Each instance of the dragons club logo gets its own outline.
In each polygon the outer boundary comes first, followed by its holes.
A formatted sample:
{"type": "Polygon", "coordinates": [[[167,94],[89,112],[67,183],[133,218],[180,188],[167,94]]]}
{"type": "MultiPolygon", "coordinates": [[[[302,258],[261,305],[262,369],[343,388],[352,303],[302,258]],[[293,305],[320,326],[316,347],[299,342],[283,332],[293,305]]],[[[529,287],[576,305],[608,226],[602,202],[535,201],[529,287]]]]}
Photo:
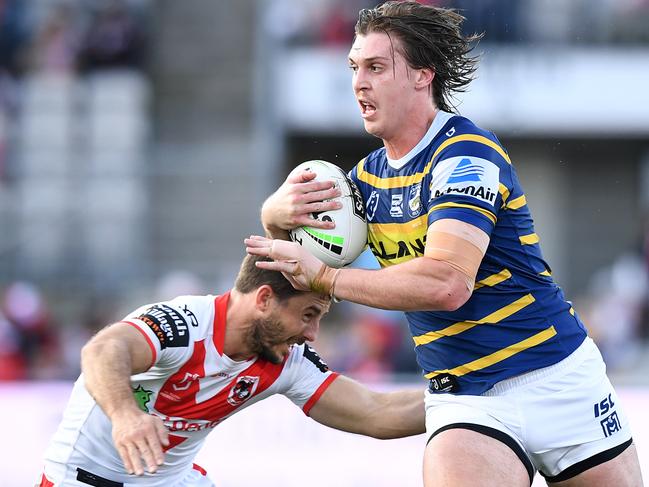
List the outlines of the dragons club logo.
{"type": "Polygon", "coordinates": [[[259,383],[259,377],[253,376],[242,376],[237,379],[235,384],[230,391],[227,400],[230,405],[237,406],[244,402],[254,395],[259,383]]]}

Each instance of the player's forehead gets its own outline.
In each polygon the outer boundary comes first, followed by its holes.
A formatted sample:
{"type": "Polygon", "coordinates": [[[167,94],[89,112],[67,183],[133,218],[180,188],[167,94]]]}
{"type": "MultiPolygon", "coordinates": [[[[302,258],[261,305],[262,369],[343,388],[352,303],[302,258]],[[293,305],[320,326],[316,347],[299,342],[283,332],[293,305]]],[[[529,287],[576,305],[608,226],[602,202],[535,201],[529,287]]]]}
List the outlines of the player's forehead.
{"type": "Polygon", "coordinates": [[[302,313],[309,311],[319,314],[324,314],[328,312],[330,307],[330,298],[317,293],[309,292],[301,293],[289,299],[289,306],[296,312],[302,313]]]}
{"type": "Polygon", "coordinates": [[[393,63],[393,57],[398,55],[399,40],[394,36],[389,36],[384,32],[371,32],[365,35],[357,35],[350,49],[348,56],[350,61],[359,64],[363,62],[374,61],[381,61],[387,63],[393,63]]]}

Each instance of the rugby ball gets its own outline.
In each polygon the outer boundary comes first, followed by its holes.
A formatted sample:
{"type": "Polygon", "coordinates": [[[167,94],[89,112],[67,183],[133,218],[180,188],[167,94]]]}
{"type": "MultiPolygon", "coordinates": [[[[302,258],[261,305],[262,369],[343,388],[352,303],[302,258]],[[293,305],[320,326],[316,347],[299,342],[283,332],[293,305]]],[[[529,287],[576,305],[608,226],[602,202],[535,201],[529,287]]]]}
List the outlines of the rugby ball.
{"type": "Polygon", "coordinates": [[[367,242],[367,226],[364,201],[361,194],[356,185],[342,169],[330,162],[319,160],[312,160],[301,163],[292,172],[304,170],[312,171],[316,173],[315,181],[322,181],[331,180],[340,188],[342,205],[340,209],[311,214],[314,219],[334,222],[336,226],[332,229],[321,229],[304,226],[289,231],[290,238],[304,247],[311,253],[329,266],[337,268],[343,267],[356,259],[363,251],[367,242]]]}

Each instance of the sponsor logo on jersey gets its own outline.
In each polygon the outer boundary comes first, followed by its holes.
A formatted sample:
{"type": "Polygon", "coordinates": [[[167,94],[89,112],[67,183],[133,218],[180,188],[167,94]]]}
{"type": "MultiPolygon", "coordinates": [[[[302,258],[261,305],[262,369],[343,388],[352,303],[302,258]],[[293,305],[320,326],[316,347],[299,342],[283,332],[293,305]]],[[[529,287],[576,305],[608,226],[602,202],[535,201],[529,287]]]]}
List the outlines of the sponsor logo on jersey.
{"type": "Polygon", "coordinates": [[[455,168],[447,180],[447,184],[470,181],[481,181],[484,174],[484,168],[477,164],[472,163],[469,158],[463,158],[455,168]]]}
{"type": "Polygon", "coordinates": [[[196,315],[189,309],[187,305],[184,305],[182,309],[182,310],[189,318],[192,326],[197,328],[199,324],[196,315]]]}
{"type": "Polygon", "coordinates": [[[453,127],[447,131],[445,135],[448,137],[452,137],[455,133],[456,131],[455,127],[453,127]]]}
{"type": "Polygon", "coordinates": [[[398,193],[396,194],[392,194],[391,201],[390,215],[393,217],[403,217],[403,210],[402,206],[403,202],[403,194],[398,193]]]}
{"type": "Polygon", "coordinates": [[[410,195],[408,201],[408,213],[410,217],[415,218],[419,216],[421,212],[422,208],[421,199],[421,182],[412,185],[409,190],[410,195]]]}
{"type": "Polygon", "coordinates": [[[230,391],[227,400],[230,405],[237,406],[241,404],[253,396],[259,383],[259,376],[243,376],[238,378],[235,384],[230,391]]]}
{"type": "Polygon", "coordinates": [[[329,369],[328,365],[323,360],[313,348],[308,345],[305,345],[304,350],[303,356],[308,360],[312,362],[320,371],[324,373],[328,371],[329,369]]]}
{"type": "Polygon", "coordinates": [[[366,213],[368,222],[373,220],[376,210],[378,206],[380,195],[377,191],[373,190],[370,195],[367,201],[366,206],[366,213]]]}
{"type": "Polygon", "coordinates": [[[383,261],[388,261],[408,256],[420,256],[424,255],[426,238],[426,234],[422,238],[418,238],[411,240],[398,240],[396,243],[390,240],[386,241],[380,240],[377,243],[370,241],[369,246],[376,258],[383,261]]]}
{"type": "Polygon", "coordinates": [[[445,374],[440,374],[430,379],[429,388],[430,393],[436,393],[457,392],[459,389],[459,383],[456,376],[448,373],[443,373],[445,374]]]}
{"type": "Polygon", "coordinates": [[[183,419],[173,419],[167,415],[161,418],[167,427],[169,431],[174,432],[178,431],[193,432],[208,429],[212,429],[221,423],[222,419],[219,419],[211,421],[205,421],[197,420],[191,421],[183,419]]]}
{"type": "Polygon", "coordinates": [[[189,342],[188,324],[184,316],[175,309],[167,305],[161,304],[156,304],[136,318],[147,324],[157,337],[161,345],[161,350],[170,347],[186,347],[189,342]]]}
{"type": "Polygon", "coordinates": [[[454,157],[438,162],[433,170],[431,183],[429,201],[444,195],[455,194],[469,196],[495,206],[499,185],[499,167],[491,161],[476,157],[465,157],[454,157]]]}
{"type": "Polygon", "coordinates": [[[147,405],[153,393],[151,390],[145,390],[142,385],[138,385],[138,387],[133,390],[134,397],[137,404],[140,409],[145,412],[149,412],[147,405]]]}

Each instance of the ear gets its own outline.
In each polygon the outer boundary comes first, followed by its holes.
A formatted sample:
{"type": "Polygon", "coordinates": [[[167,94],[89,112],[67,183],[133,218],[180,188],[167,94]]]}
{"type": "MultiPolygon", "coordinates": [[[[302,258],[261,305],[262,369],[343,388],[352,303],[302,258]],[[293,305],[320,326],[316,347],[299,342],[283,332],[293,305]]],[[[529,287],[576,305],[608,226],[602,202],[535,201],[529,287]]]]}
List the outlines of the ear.
{"type": "Polygon", "coordinates": [[[270,308],[275,297],[271,286],[264,284],[257,289],[255,296],[255,305],[257,309],[262,312],[266,312],[270,308]]]}
{"type": "Polygon", "coordinates": [[[430,89],[434,78],[435,74],[434,70],[427,68],[417,70],[415,81],[416,87],[418,89],[430,89]]]}

